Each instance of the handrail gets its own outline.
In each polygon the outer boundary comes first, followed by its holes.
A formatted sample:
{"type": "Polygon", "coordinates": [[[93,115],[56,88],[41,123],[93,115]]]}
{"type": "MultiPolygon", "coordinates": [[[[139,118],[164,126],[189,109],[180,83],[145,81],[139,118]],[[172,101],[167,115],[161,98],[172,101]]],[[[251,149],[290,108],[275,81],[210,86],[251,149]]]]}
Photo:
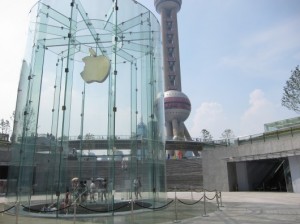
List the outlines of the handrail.
{"type": "MultiPolygon", "coordinates": [[[[278,130],[259,133],[251,135],[235,137],[236,138],[222,139],[206,140],[199,137],[192,137],[190,141],[187,139],[183,141],[190,142],[197,142],[202,143],[209,146],[210,145],[234,145],[239,144],[245,142],[251,142],[259,140],[266,140],[269,138],[277,138],[283,135],[287,134],[292,136],[298,132],[299,134],[300,132],[300,124],[299,126],[284,128],[278,130]]],[[[87,141],[104,140],[109,140],[110,136],[103,134],[104,135],[99,135],[83,136],[83,140],[87,141]]],[[[114,140],[147,140],[141,136],[121,135],[117,135],[114,140]]],[[[81,140],[80,136],[66,136],[66,140],[72,141],[81,140]]],[[[44,137],[49,138],[49,134],[38,134],[38,137],[44,137]]],[[[166,141],[175,141],[173,142],[179,141],[167,138],[166,141]]]]}

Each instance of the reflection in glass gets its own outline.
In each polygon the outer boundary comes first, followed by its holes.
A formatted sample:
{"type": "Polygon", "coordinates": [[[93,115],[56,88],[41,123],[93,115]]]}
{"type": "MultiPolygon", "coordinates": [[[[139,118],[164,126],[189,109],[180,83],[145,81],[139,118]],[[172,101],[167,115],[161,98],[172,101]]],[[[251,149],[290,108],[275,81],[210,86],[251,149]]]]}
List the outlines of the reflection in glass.
{"type": "Polygon", "coordinates": [[[8,197],[12,202],[18,200],[28,207],[36,195],[45,206],[50,204],[58,208],[67,196],[71,201],[88,202],[89,187],[93,182],[96,188],[93,194],[100,194],[95,199],[101,198],[102,190],[99,180],[107,180],[106,204],[115,206],[116,202],[133,198],[133,180],[140,177],[142,183],[140,200],[152,202],[166,199],[165,173],[163,83],[161,64],[160,25],[152,13],[141,5],[130,0],[114,1],[79,0],[67,1],[41,0],[31,10],[32,17],[27,48],[24,59],[20,78],[13,138],[13,153],[8,182],[8,197]]]}

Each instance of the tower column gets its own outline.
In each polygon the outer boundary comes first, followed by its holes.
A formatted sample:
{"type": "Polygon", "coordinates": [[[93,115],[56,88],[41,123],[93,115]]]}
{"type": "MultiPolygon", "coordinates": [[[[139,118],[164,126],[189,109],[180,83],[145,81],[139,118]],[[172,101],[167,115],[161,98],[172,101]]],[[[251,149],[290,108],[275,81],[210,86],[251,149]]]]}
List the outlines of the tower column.
{"type": "Polygon", "coordinates": [[[172,126],[171,122],[166,121],[165,128],[166,126],[166,131],[167,139],[169,140],[170,137],[171,139],[173,135],[172,126]]]}
{"type": "Polygon", "coordinates": [[[179,133],[179,127],[177,119],[173,119],[172,121],[173,131],[173,139],[178,139],[179,135],[178,137],[179,133]]]}
{"type": "Polygon", "coordinates": [[[166,129],[168,138],[172,137],[175,140],[190,139],[190,136],[183,122],[188,118],[191,110],[191,104],[187,96],[182,92],[181,79],[180,65],[179,42],[178,34],[177,15],[181,7],[182,0],[155,0],[155,6],[157,11],[161,16],[162,31],[163,57],[165,87],[165,107],[166,129]]]}

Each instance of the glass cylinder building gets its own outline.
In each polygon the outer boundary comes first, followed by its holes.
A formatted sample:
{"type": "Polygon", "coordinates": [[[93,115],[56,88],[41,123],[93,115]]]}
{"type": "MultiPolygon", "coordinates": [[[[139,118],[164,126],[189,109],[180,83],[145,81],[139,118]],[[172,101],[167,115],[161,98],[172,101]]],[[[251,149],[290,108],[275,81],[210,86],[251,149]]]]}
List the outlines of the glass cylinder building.
{"type": "Polygon", "coordinates": [[[35,198],[44,204],[53,205],[58,208],[69,191],[71,200],[83,203],[91,200],[113,206],[119,201],[135,198],[145,201],[154,201],[158,199],[166,200],[165,169],[165,158],[163,82],[161,58],[160,24],[153,14],[144,6],[133,0],[59,0],[41,0],[34,5],[30,13],[31,17],[28,40],[19,83],[12,140],[12,158],[9,171],[8,194],[10,201],[19,201],[25,206],[30,205],[35,198]],[[134,180],[139,177],[141,182],[139,192],[135,192],[134,180]],[[93,182],[95,186],[93,197],[90,187],[93,182]]]}

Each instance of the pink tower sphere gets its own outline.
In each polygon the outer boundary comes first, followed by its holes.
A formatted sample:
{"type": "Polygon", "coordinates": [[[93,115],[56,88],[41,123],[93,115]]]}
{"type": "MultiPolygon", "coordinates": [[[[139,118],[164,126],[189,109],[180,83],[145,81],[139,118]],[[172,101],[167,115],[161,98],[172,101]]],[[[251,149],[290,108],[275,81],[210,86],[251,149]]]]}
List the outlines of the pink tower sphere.
{"type": "Polygon", "coordinates": [[[164,93],[164,97],[165,117],[166,121],[171,121],[175,119],[183,122],[187,119],[191,111],[191,105],[190,101],[187,96],[183,93],[179,91],[173,90],[169,90],[164,93]]]}

